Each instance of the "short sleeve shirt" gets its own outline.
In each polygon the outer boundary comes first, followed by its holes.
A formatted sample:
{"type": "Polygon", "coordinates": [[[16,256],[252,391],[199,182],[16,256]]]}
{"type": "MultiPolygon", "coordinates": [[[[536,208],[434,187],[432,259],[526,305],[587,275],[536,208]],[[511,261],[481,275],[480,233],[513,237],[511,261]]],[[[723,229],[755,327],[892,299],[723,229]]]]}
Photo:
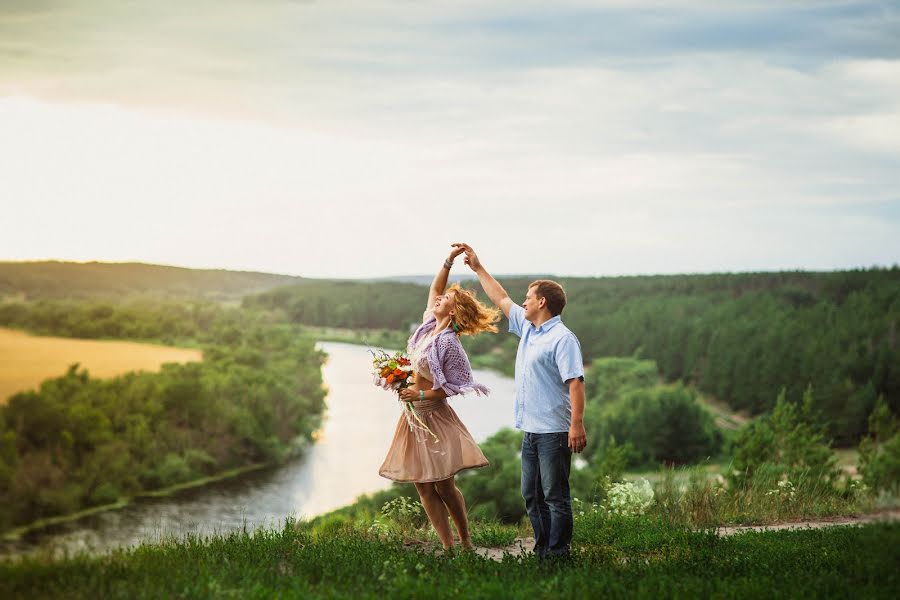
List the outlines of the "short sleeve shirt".
{"type": "Polygon", "coordinates": [[[509,315],[509,331],[520,338],[516,360],[515,375],[516,396],[515,401],[515,424],[517,428],[530,433],[546,433],[567,432],[571,424],[571,403],[567,381],[584,376],[584,369],[581,348],[578,339],[562,322],[559,316],[554,317],[537,327],[525,319],[523,307],[513,303],[509,315]]]}

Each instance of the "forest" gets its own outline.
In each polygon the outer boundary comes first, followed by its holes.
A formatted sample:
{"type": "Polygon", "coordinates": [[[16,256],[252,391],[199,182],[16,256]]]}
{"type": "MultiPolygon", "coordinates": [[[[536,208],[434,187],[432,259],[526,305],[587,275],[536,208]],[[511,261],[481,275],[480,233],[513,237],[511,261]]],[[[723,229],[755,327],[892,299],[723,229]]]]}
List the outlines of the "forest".
{"type": "MultiPolygon", "coordinates": [[[[586,363],[611,355],[655,360],[660,377],[667,382],[681,382],[752,416],[770,411],[783,388],[789,401],[799,402],[808,386],[813,388],[818,416],[838,445],[852,445],[867,432],[867,419],[880,395],[896,414],[900,409],[900,267],[824,273],[796,272],[587,278],[559,278],[569,297],[562,319],[580,339],[586,363]]],[[[243,307],[273,311],[279,319],[299,324],[353,328],[393,328],[405,332],[420,316],[427,295],[425,287],[408,284],[315,281],[246,297],[243,307]]],[[[475,364],[512,374],[517,339],[501,333],[464,340],[475,364]]],[[[532,278],[499,279],[514,300],[521,301],[532,278]]]]}
{"type": "Polygon", "coordinates": [[[83,298],[124,298],[149,296],[159,298],[202,298],[226,302],[239,301],[243,295],[303,281],[300,277],[265,273],[206,269],[197,269],[141,263],[128,263],[41,261],[13,262],[0,260],[0,302],[5,298],[31,301],[42,299],[83,298]]]}
{"type": "Polygon", "coordinates": [[[324,357],[295,326],[265,323],[238,309],[200,303],[189,306],[163,302],[120,305],[105,303],[77,305],[68,301],[58,304],[17,304],[14,310],[4,307],[4,325],[76,337],[126,337],[197,345],[204,350],[202,363],[165,364],[159,373],[129,373],[110,379],[95,379],[76,363],[63,375],[45,380],[38,390],[16,393],[0,406],[0,530],[94,506],[115,503],[121,499],[254,464],[276,464],[301,451],[319,425],[325,405],[320,366],[324,357]]]}

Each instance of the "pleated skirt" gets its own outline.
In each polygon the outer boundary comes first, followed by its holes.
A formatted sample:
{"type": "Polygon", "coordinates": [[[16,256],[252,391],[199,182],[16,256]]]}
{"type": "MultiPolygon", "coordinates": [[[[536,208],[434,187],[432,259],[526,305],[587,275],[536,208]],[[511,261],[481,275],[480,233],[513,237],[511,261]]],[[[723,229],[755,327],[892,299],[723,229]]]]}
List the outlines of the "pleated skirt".
{"type": "Polygon", "coordinates": [[[488,461],[471,435],[454,410],[445,399],[417,401],[412,403],[418,420],[406,408],[406,403],[401,403],[403,411],[399,418],[392,441],[379,471],[380,476],[399,482],[415,482],[420,483],[440,481],[448,478],[463,470],[488,466],[488,461]],[[424,430],[423,425],[428,427],[434,435],[424,430]]]}

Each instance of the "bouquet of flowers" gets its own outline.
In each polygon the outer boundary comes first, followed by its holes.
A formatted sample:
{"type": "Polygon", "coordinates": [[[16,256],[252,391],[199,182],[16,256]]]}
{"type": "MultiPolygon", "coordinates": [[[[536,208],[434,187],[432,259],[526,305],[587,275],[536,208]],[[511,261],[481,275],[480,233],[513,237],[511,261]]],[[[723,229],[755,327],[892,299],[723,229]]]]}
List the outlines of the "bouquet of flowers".
{"type": "MultiPolygon", "coordinates": [[[[373,377],[375,385],[387,391],[395,391],[399,394],[400,390],[411,386],[414,375],[414,369],[410,360],[401,352],[390,354],[381,349],[374,350],[370,348],[369,352],[373,355],[373,377]]],[[[423,441],[424,432],[429,433],[434,439],[434,444],[440,441],[434,433],[422,420],[414,408],[412,402],[406,401],[405,406],[406,418],[411,431],[415,432],[418,440],[423,441]]]]}
{"type": "Polygon", "coordinates": [[[375,385],[387,390],[399,391],[410,386],[413,375],[413,368],[410,360],[401,352],[397,352],[392,355],[381,349],[375,350],[370,350],[373,356],[374,375],[375,385]]]}

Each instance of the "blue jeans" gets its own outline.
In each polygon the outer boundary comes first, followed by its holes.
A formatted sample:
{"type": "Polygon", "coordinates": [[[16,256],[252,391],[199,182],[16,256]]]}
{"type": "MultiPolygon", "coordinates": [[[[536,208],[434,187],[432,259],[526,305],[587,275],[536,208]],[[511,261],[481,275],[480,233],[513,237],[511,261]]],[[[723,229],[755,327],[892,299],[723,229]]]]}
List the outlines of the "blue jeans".
{"type": "Polygon", "coordinates": [[[573,518],[569,482],[571,462],[571,451],[568,446],[568,432],[539,434],[525,432],[522,446],[522,469],[521,490],[526,506],[526,510],[534,530],[536,543],[535,551],[541,558],[568,554],[573,532],[573,518]]]}

